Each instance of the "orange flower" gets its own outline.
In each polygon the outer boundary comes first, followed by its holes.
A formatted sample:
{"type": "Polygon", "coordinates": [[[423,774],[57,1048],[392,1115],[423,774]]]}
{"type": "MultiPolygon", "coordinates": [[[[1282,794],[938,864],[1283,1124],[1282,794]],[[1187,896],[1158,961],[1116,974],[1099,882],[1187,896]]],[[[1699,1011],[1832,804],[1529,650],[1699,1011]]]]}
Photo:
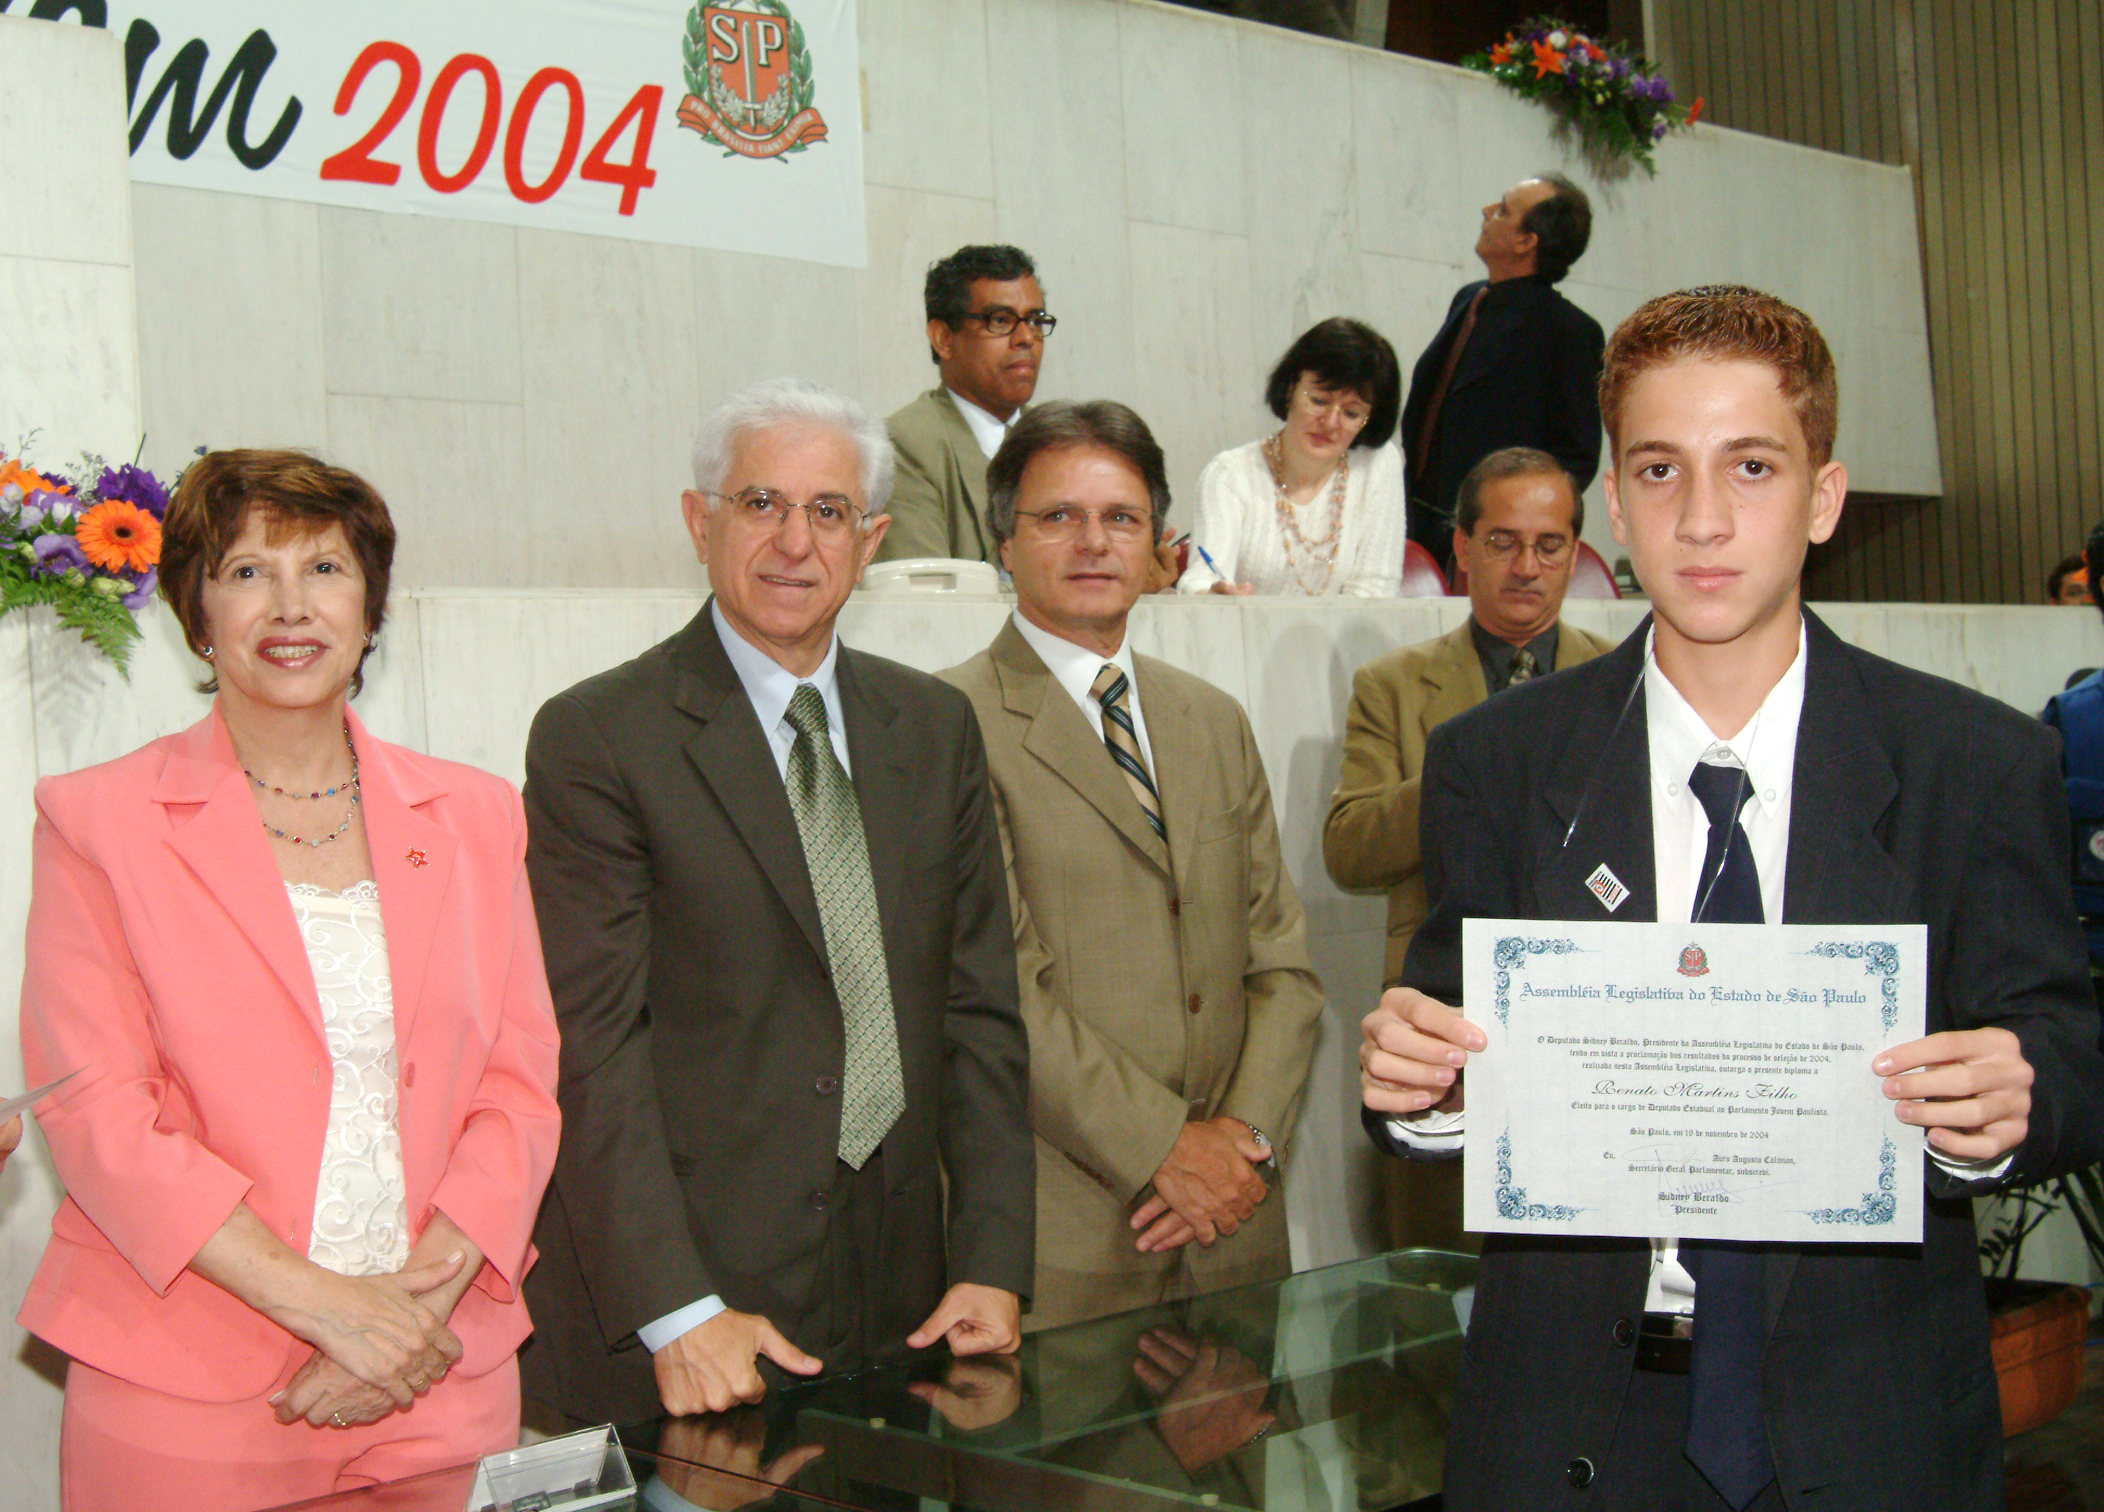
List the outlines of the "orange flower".
{"type": "Polygon", "coordinates": [[[1534,61],[1537,79],[1542,78],[1552,73],[1561,74],[1565,72],[1565,57],[1545,41],[1536,41],[1533,45],[1534,61]]]}
{"type": "Polygon", "coordinates": [[[91,563],[109,572],[130,571],[143,572],[157,565],[163,540],[160,523],[150,514],[125,500],[110,500],[93,507],[80,517],[75,532],[78,544],[91,563]]]}
{"type": "Polygon", "coordinates": [[[70,496],[71,488],[62,484],[55,487],[36,472],[15,459],[0,459],[0,491],[12,484],[18,484],[22,489],[25,497],[39,491],[50,491],[70,496]]]}
{"type": "Polygon", "coordinates": [[[1703,97],[1698,96],[1686,117],[1686,124],[1694,124],[1700,117],[1704,109],[1705,101],[1703,97]]]}
{"type": "Polygon", "coordinates": [[[1506,41],[1499,43],[1491,49],[1489,56],[1492,64],[1502,66],[1513,61],[1509,36],[1506,41]]]}

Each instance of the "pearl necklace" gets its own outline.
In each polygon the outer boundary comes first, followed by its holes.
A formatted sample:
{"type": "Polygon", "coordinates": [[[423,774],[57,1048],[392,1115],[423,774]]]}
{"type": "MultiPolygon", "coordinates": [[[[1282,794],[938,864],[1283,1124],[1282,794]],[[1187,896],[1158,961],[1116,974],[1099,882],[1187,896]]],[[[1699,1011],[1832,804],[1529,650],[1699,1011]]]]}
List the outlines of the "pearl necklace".
{"type": "Polygon", "coordinates": [[[1340,459],[1334,470],[1331,488],[1332,518],[1328,533],[1311,541],[1300,529],[1297,507],[1292,502],[1284,477],[1282,431],[1263,443],[1262,451],[1275,484],[1275,508],[1283,534],[1287,567],[1304,594],[1312,597],[1324,594],[1333,578],[1345,509],[1345,493],[1349,470],[1347,460],[1340,459]],[[1322,570],[1320,580],[1311,585],[1296,556],[1296,548],[1322,570]]]}
{"type": "Polygon", "coordinates": [[[274,794],[296,800],[310,800],[333,796],[340,791],[348,791],[350,795],[349,807],[341,825],[333,832],[311,840],[272,825],[266,820],[261,821],[265,830],[275,838],[314,849],[339,838],[348,831],[357,813],[361,798],[358,756],[346,723],[343,733],[351,762],[351,774],[346,782],[323,790],[304,794],[289,791],[268,783],[243,766],[244,775],[259,790],[266,789],[274,794]]]}

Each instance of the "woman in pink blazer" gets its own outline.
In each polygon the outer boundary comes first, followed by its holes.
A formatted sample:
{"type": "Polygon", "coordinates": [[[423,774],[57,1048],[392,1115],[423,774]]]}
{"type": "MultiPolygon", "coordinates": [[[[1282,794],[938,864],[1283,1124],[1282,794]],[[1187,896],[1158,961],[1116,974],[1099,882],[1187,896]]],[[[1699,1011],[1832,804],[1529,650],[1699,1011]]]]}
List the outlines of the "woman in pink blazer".
{"type": "Polygon", "coordinates": [[[373,740],[346,707],[383,615],[395,533],[379,497],[357,477],[294,452],[208,454],[186,472],[165,519],[161,586],[218,693],[206,720],[111,763],[40,782],[21,1037],[31,1085],[81,1069],[36,1110],[68,1193],[19,1319],[71,1358],[60,1455],[67,1512],[238,1512],[458,1464],[518,1441],[517,1348],[531,1328],[517,1285],[533,1258],[528,1235],[557,1147],[557,1037],[523,865],[525,829],[518,794],[502,779],[373,740]]]}

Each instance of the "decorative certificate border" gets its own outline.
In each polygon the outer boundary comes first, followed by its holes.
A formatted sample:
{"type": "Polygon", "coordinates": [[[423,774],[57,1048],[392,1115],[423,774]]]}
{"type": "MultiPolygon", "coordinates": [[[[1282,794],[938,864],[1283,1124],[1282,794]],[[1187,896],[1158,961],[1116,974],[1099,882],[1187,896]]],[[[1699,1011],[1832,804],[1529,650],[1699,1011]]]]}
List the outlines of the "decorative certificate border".
{"type": "Polygon", "coordinates": [[[1854,1207],[1805,1210],[1805,1215],[1815,1223],[1825,1225],[1857,1225],[1872,1227],[1892,1224],[1896,1213],[1896,1150],[1888,1134],[1881,1148],[1878,1190],[1865,1193],[1860,1204],[1854,1207]]]}
{"type": "Polygon", "coordinates": [[[1569,1222],[1585,1209],[1568,1205],[1528,1203],[1526,1189],[1512,1185],[1512,1151],[1509,1127],[1499,1137],[1496,1147],[1495,1201],[1500,1216],[1509,1221],[1548,1221],[1569,1222]]]}
{"type": "Polygon", "coordinates": [[[1898,1018],[1898,978],[1900,963],[1897,945],[1882,941],[1856,942],[1823,942],[1812,947],[1808,954],[1836,959],[1862,959],[1867,974],[1883,977],[1881,1015],[1884,1029],[1890,1032],[1898,1018]]]}
{"type": "Polygon", "coordinates": [[[1564,954],[1576,952],[1580,948],[1568,938],[1537,939],[1508,935],[1497,940],[1494,950],[1494,1012],[1501,1026],[1509,1027],[1509,995],[1512,971],[1524,966],[1527,956],[1541,954],[1564,954]]]}

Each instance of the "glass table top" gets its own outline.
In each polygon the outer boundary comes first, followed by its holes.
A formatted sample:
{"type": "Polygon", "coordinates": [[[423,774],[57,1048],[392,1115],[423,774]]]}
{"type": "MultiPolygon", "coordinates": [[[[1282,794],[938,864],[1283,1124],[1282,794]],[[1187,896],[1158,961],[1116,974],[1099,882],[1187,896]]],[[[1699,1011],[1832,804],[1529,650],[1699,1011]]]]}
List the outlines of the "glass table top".
{"type": "MultiPolygon", "coordinates": [[[[1410,1250],[1029,1335],[1016,1356],[954,1360],[938,1349],[846,1376],[774,1389],[763,1403],[734,1412],[621,1426],[644,1509],[737,1508],[998,1512],[1204,1508],[1238,1512],[1382,1512],[1424,1501],[1439,1490],[1448,1412],[1475,1269],[1473,1256],[1410,1250]]],[[[472,1480],[472,1467],[304,1504],[301,1512],[461,1512],[472,1480]]]]}

